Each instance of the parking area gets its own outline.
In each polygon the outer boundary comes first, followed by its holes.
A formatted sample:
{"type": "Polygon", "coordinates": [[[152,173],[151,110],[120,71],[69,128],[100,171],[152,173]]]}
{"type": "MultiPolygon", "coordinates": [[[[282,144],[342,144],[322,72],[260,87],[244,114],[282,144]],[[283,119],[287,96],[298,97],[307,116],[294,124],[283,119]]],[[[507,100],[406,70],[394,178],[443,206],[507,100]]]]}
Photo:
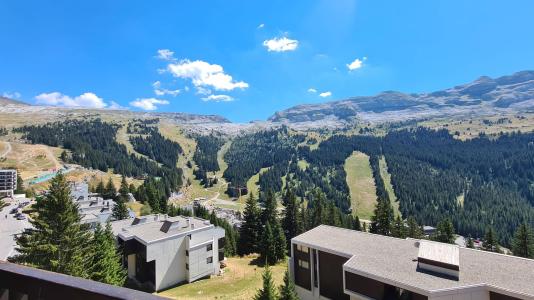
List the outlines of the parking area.
{"type": "Polygon", "coordinates": [[[22,220],[17,219],[15,213],[9,213],[14,209],[18,207],[21,201],[17,200],[4,199],[9,205],[3,208],[0,212],[0,260],[5,260],[12,255],[16,244],[15,245],[14,236],[20,233],[26,228],[31,227],[26,214],[23,220],[22,217],[18,217],[22,220]]]}

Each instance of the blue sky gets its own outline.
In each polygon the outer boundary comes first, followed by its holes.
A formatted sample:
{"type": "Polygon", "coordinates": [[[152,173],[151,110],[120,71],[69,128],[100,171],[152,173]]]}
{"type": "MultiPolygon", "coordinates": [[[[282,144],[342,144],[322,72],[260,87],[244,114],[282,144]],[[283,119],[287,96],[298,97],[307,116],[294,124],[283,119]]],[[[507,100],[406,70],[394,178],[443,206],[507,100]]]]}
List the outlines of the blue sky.
{"type": "Polygon", "coordinates": [[[135,110],[170,111],[222,115],[233,121],[242,122],[267,118],[276,111],[298,104],[315,103],[362,95],[372,95],[385,90],[396,90],[409,93],[439,90],[470,81],[482,75],[497,76],[534,68],[534,1],[427,1],[362,1],[340,0],[305,1],[131,1],[39,1],[1,0],[0,5],[0,93],[29,102],[71,106],[124,107],[135,110]]]}

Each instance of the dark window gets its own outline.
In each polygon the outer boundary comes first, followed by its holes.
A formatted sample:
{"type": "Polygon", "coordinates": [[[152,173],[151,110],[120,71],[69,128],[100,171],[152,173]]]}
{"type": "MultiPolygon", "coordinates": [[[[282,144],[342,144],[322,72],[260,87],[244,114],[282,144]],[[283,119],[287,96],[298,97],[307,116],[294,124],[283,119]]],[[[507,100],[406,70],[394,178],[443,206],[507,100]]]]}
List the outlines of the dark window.
{"type": "Polygon", "coordinates": [[[422,295],[406,290],[387,284],[362,276],[349,272],[345,272],[345,285],[347,290],[378,300],[394,299],[417,300],[428,300],[427,296],[422,295]]]}
{"type": "Polygon", "coordinates": [[[189,264],[186,263],[186,270],[189,270],[189,264]]]}
{"type": "Polygon", "coordinates": [[[207,251],[212,251],[213,247],[213,245],[212,244],[208,244],[207,247],[207,251]]]}
{"type": "Polygon", "coordinates": [[[320,282],[319,286],[320,290],[320,295],[330,299],[349,299],[348,295],[344,294],[343,283],[343,264],[349,259],[344,257],[321,251],[318,251],[319,271],[319,278],[320,282]]]}
{"type": "Polygon", "coordinates": [[[208,257],[207,260],[208,265],[209,264],[213,262],[213,257],[208,257]]]}
{"type": "MultiPolygon", "coordinates": [[[[305,253],[299,250],[296,244],[292,244],[293,248],[294,255],[293,259],[294,267],[294,273],[295,271],[294,278],[295,284],[304,289],[311,290],[311,274],[309,258],[310,253],[305,253]]],[[[308,248],[305,249],[308,251],[308,248]]]]}
{"type": "Polygon", "coordinates": [[[186,256],[189,256],[189,252],[190,251],[186,250],[186,256]]]}
{"type": "Polygon", "coordinates": [[[490,292],[490,300],[519,300],[519,298],[517,298],[501,294],[493,292],[490,292]]]}
{"type": "Polygon", "coordinates": [[[318,285],[318,272],[317,255],[317,250],[314,249],[312,252],[313,264],[313,277],[314,285],[317,289],[318,285]]]}

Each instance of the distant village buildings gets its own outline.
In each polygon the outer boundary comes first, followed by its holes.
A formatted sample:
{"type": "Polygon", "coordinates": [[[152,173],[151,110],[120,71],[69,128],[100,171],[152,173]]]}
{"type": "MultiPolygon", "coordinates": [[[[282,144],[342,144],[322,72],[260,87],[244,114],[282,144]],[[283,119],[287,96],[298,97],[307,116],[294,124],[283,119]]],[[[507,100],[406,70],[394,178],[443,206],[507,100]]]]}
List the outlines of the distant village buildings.
{"type": "Polygon", "coordinates": [[[17,171],[12,169],[1,169],[0,172],[0,199],[6,197],[13,197],[14,195],[14,191],[16,190],[17,186],[17,171]]]}
{"type": "Polygon", "coordinates": [[[111,220],[113,208],[115,206],[115,202],[110,199],[104,199],[97,194],[89,193],[89,188],[88,184],[84,182],[79,183],[71,183],[71,195],[76,204],[78,204],[80,214],[82,218],[80,223],[87,224],[92,228],[93,228],[100,224],[104,225],[111,220]]]}

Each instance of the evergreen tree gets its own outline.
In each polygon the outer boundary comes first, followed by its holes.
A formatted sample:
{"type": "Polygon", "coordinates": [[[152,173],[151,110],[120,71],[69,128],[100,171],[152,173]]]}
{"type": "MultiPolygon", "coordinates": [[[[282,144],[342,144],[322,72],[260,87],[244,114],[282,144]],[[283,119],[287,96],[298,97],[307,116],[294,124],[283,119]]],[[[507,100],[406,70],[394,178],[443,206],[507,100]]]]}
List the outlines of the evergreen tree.
{"type": "Polygon", "coordinates": [[[14,192],[16,194],[25,194],[25,190],[24,188],[23,181],[22,177],[21,177],[19,172],[17,170],[17,183],[16,188],[14,192]]]}
{"type": "Polygon", "coordinates": [[[99,194],[100,196],[104,197],[105,189],[105,187],[102,179],[98,184],[95,190],[95,192],[99,194]]]}
{"type": "Polygon", "coordinates": [[[87,270],[89,258],[89,252],[87,243],[90,239],[90,235],[80,222],[81,218],[79,214],[77,205],[72,201],[70,187],[62,173],[58,173],[50,182],[49,192],[33,206],[36,213],[34,218],[30,222],[34,228],[26,229],[16,240],[18,254],[11,258],[13,262],[25,264],[42,269],[74,276],[88,278],[87,270]]]}
{"type": "Polygon", "coordinates": [[[261,243],[260,254],[261,261],[267,264],[274,265],[278,261],[277,252],[277,243],[270,223],[266,223],[261,243]]]}
{"type": "Polygon", "coordinates": [[[498,244],[498,239],[494,230],[493,227],[488,227],[485,234],[483,241],[482,249],[486,251],[495,252],[500,253],[500,248],[498,244]]]}
{"type": "Polygon", "coordinates": [[[264,208],[261,215],[261,219],[263,224],[267,224],[268,222],[272,224],[277,220],[278,216],[277,207],[277,203],[276,198],[272,190],[268,190],[266,194],[263,201],[264,208]]]}
{"type": "Polygon", "coordinates": [[[395,237],[405,239],[407,236],[407,231],[404,222],[399,215],[397,217],[392,228],[392,236],[395,237]]]}
{"type": "Polygon", "coordinates": [[[275,249],[276,247],[275,256],[277,261],[279,261],[285,259],[287,252],[287,241],[283,230],[279,222],[278,221],[273,224],[273,236],[275,240],[275,249]]]}
{"type": "Polygon", "coordinates": [[[125,202],[122,197],[118,197],[114,202],[115,202],[115,204],[112,210],[112,217],[116,220],[122,220],[128,218],[129,216],[128,210],[126,206],[125,202]]]}
{"type": "Polygon", "coordinates": [[[469,248],[474,249],[474,243],[473,238],[469,235],[466,240],[466,247],[469,248]]]}
{"type": "Polygon", "coordinates": [[[354,222],[353,229],[358,231],[362,231],[361,224],[360,220],[358,216],[355,216],[354,218],[354,222]]]}
{"type": "Polygon", "coordinates": [[[421,229],[417,223],[417,222],[413,216],[409,216],[407,220],[407,237],[413,238],[416,239],[420,239],[422,235],[421,229]]]}
{"type": "Polygon", "coordinates": [[[280,293],[279,300],[299,300],[298,294],[297,294],[295,289],[295,285],[289,274],[289,270],[287,268],[284,275],[283,283],[280,287],[280,293]]]}
{"type": "Polygon", "coordinates": [[[129,186],[129,192],[133,194],[136,192],[136,188],[134,184],[132,182],[129,186]]]}
{"type": "Polygon", "coordinates": [[[63,162],[67,163],[68,161],[68,155],[66,151],[67,150],[63,150],[60,156],[60,158],[63,162]]]}
{"type": "Polygon", "coordinates": [[[391,235],[392,225],[394,221],[394,215],[393,208],[390,202],[388,197],[380,199],[380,197],[377,202],[376,207],[374,211],[374,215],[371,218],[371,225],[370,232],[387,236],[391,235]]]}
{"type": "Polygon", "coordinates": [[[259,250],[260,239],[261,241],[260,235],[261,229],[260,210],[258,206],[257,201],[252,192],[250,194],[246,202],[244,211],[243,222],[240,228],[239,235],[238,249],[237,253],[241,256],[260,251],[259,250]]]}
{"type": "Polygon", "coordinates": [[[116,197],[117,191],[115,186],[113,182],[111,176],[108,181],[104,190],[103,197],[105,199],[115,199],[116,197]]]}
{"type": "Polygon", "coordinates": [[[262,289],[258,290],[257,294],[255,295],[254,300],[274,300],[278,299],[278,297],[276,289],[273,280],[271,271],[268,264],[266,264],[264,271],[262,275],[263,281],[263,285],[262,289]]]}
{"type": "Polygon", "coordinates": [[[303,231],[301,222],[300,222],[298,214],[299,214],[299,210],[296,196],[295,195],[292,190],[288,189],[285,194],[284,198],[284,202],[286,206],[284,212],[284,217],[282,222],[282,226],[286,237],[287,245],[289,248],[291,239],[299,234],[303,231]]]}
{"type": "Polygon", "coordinates": [[[434,234],[431,238],[433,240],[444,243],[454,244],[455,240],[455,232],[454,227],[451,220],[448,218],[446,218],[437,224],[436,230],[434,234]]]}
{"type": "Polygon", "coordinates": [[[129,200],[129,196],[130,190],[128,184],[124,175],[122,175],[121,184],[119,190],[120,197],[121,197],[124,202],[128,202],[129,200]]]}
{"type": "Polygon", "coordinates": [[[116,246],[115,238],[112,232],[110,223],[108,223],[104,229],[99,223],[94,232],[91,245],[92,251],[91,264],[89,268],[90,279],[101,282],[114,285],[121,286],[123,285],[126,279],[126,272],[122,266],[121,261],[121,257],[116,246]]]}
{"type": "Polygon", "coordinates": [[[534,258],[534,233],[530,227],[526,223],[522,223],[518,228],[515,233],[512,245],[512,251],[514,255],[527,258],[534,258]]]}

